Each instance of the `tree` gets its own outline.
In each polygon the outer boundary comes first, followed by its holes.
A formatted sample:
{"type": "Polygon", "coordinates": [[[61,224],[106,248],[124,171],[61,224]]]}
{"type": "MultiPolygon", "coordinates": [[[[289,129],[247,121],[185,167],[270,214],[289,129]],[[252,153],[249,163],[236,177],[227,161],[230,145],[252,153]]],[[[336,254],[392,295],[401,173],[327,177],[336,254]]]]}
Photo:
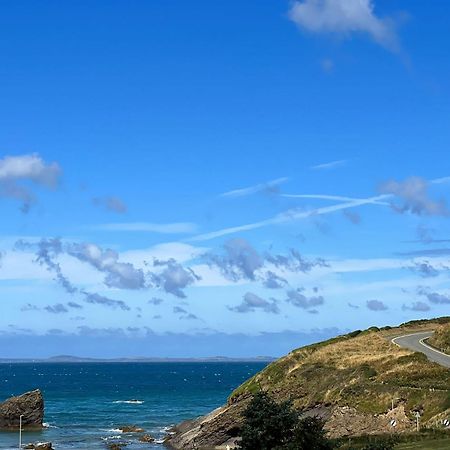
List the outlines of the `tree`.
{"type": "Polygon", "coordinates": [[[323,426],[323,421],[314,417],[308,417],[300,419],[299,414],[292,406],[292,402],[277,403],[265,393],[261,392],[255,395],[244,412],[244,422],[241,432],[242,439],[239,449],[244,450],[330,450],[335,448],[327,438],[323,426]]]}
{"type": "Polygon", "coordinates": [[[324,428],[324,422],[320,419],[316,417],[305,417],[299,421],[294,430],[294,435],[291,443],[284,447],[285,450],[331,450],[335,447],[327,437],[324,428]]]}
{"type": "Polygon", "coordinates": [[[241,434],[242,440],[239,448],[242,450],[272,450],[281,448],[292,440],[294,433],[294,429],[298,421],[298,413],[293,410],[290,402],[285,402],[278,404],[265,393],[261,392],[255,395],[244,412],[244,423],[242,427],[241,434]]]}

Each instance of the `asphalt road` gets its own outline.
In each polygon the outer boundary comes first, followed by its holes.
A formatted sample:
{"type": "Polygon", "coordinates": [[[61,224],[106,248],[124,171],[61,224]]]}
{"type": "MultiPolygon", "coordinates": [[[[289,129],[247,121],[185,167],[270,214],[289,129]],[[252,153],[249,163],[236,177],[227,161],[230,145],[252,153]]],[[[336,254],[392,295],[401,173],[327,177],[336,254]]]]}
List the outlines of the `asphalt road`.
{"type": "Polygon", "coordinates": [[[409,334],[393,338],[392,342],[397,345],[414,351],[424,353],[428,358],[428,359],[441,365],[445,367],[450,368],[450,356],[435,349],[426,344],[424,340],[430,337],[434,332],[421,332],[419,333],[409,334]]]}

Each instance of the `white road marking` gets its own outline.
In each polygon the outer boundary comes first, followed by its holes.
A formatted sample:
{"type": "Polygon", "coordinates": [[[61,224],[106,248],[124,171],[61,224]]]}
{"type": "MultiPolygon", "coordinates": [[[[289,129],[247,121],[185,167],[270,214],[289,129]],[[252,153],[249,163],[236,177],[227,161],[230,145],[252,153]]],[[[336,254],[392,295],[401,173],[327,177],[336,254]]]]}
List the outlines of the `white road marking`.
{"type": "MultiPolygon", "coordinates": [[[[450,358],[450,355],[449,355],[434,348],[425,343],[424,340],[429,338],[433,333],[434,332],[430,332],[430,335],[424,337],[418,341],[421,345],[434,352],[439,354],[450,358]]],[[[405,348],[395,342],[398,338],[399,339],[411,336],[420,335],[428,332],[421,332],[417,333],[413,333],[396,337],[392,339],[391,338],[391,342],[399,347],[405,348]]]]}
{"type": "Polygon", "coordinates": [[[450,358],[450,355],[447,355],[447,354],[436,349],[430,346],[424,342],[423,341],[429,337],[422,338],[424,339],[419,340],[419,343],[430,350],[431,350],[437,353],[450,358]]]}
{"type": "MultiPolygon", "coordinates": [[[[404,348],[396,342],[394,342],[398,339],[406,337],[413,336],[420,334],[422,334],[425,332],[420,332],[418,333],[412,333],[400,336],[394,337],[396,338],[391,339],[391,342],[399,347],[400,347],[404,348]]],[[[427,337],[423,338],[426,339],[427,337]]]]}

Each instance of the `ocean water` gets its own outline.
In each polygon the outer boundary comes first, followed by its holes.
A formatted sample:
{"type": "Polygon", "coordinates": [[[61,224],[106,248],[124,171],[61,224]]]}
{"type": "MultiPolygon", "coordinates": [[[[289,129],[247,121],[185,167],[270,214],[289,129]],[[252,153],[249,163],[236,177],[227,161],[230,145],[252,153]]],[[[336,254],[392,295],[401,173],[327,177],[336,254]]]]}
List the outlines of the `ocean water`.
{"type": "MultiPolygon", "coordinates": [[[[262,362],[190,363],[169,363],[78,363],[0,364],[0,401],[14,395],[38,388],[43,391],[45,402],[45,416],[46,428],[38,432],[24,432],[23,443],[42,441],[51,441],[56,449],[101,449],[105,450],[107,441],[128,441],[127,450],[154,449],[163,449],[162,441],[169,427],[183,420],[202,415],[223,404],[232,390],[266,365],[262,362]],[[155,444],[138,443],[139,434],[126,434],[118,432],[117,428],[124,425],[137,425],[157,439],[155,444]]],[[[18,449],[18,432],[0,432],[0,449],[18,449]]]]}

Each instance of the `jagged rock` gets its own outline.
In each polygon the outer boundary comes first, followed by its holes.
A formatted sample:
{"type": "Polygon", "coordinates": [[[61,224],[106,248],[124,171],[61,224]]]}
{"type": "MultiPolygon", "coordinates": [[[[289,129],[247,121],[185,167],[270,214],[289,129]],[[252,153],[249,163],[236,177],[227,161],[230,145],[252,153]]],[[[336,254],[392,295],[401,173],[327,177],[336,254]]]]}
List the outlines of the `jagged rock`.
{"type": "Polygon", "coordinates": [[[143,433],[145,430],[139,427],[132,425],[130,426],[122,426],[117,428],[124,433],[143,433]]]}
{"type": "Polygon", "coordinates": [[[207,415],[191,421],[186,421],[178,425],[171,430],[173,434],[166,439],[165,444],[170,448],[187,450],[192,449],[211,448],[229,443],[238,437],[242,420],[242,414],[251,398],[249,397],[236,403],[219,408],[207,415]]]}
{"type": "Polygon", "coordinates": [[[42,427],[44,414],[44,401],[40,390],[35,390],[18,396],[10,398],[2,403],[0,403],[0,429],[19,428],[20,416],[23,415],[22,420],[22,426],[25,428],[38,428],[42,427]]]}
{"type": "Polygon", "coordinates": [[[155,438],[148,434],[145,434],[139,438],[139,441],[145,443],[151,443],[155,441],[155,438]]]}
{"type": "Polygon", "coordinates": [[[126,442],[120,442],[118,443],[109,443],[107,446],[109,450],[120,450],[128,445],[126,442]]]}
{"type": "Polygon", "coordinates": [[[46,443],[37,443],[33,444],[31,443],[27,445],[24,447],[25,449],[36,450],[53,450],[52,443],[48,442],[46,443]]]}

